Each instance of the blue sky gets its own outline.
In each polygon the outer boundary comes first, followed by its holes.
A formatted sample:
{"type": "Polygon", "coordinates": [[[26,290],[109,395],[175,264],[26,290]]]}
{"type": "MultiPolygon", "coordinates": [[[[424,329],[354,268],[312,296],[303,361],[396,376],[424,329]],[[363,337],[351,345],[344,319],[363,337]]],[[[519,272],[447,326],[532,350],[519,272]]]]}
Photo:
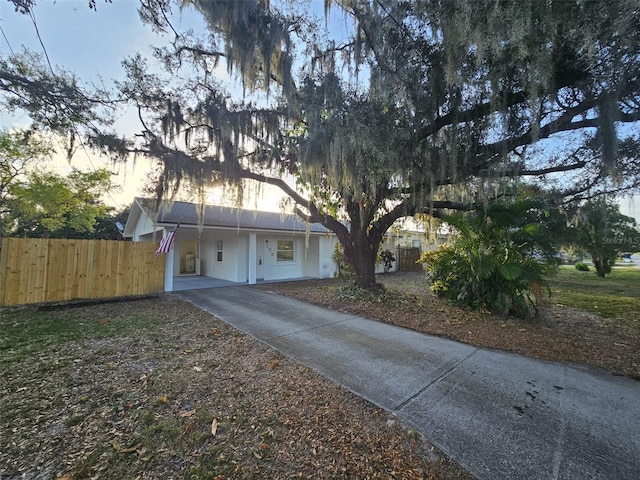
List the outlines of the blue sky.
{"type": "MultiPolygon", "coordinates": [[[[82,77],[94,77],[101,74],[117,72],[123,56],[137,46],[147,46],[153,39],[154,35],[141,26],[136,10],[138,2],[131,0],[116,0],[114,4],[98,3],[98,12],[91,11],[86,0],[65,0],[54,2],[45,0],[40,2],[35,9],[36,24],[53,65],[69,66],[82,77]]],[[[12,49],[17,52],[23,44],[37,53],[42,51],[36,33],[34,24],[28,16],[14,13],[9,3],[5,1],[2,4],[2,27],[12,49]]],[[[8,47],[7,42],[2,41],[2,51],[6,52],[8,47]]]]}
{"type": "MultiPolygon", "coordinates": [[[[89,10],[88,0],[40,0],[35,10],[35,18],[39,33],[53,67],[72,71],[85,82],[103,83],[110,87],[112,79],[123,79],[121,63],[124,58],[138,52],[149,54],[150,50],[149,45],[162,45],[163,39],[151,31],[150,27],[143,25],[138,16],[137,9],[139,2],[135,0],[114,0],[112,4],[97,0],[97,11],[89,10]]],[[[44,53],[34,25],[30,17],[16,13],[8,1],[0,0],[0,23],[4,36],[0,38],[0,54],[5,55],[12,51],[18,53],[24,47],[39,54],[44,53]]],[[[178,15],[174,20],[177,27],[198,25],[199,18],[194,12],[178,15]]]]}
{"type": "MultiPolygon", "coordinates": [[[[167,42],[153,32],[150,27],[143,25],[137,13],[138,0],[113,0],[112,4],[97,0],[97,11],[89,10],[88,0],[40,0],[35,9],[35,23],[53,68],[72,71],[85,83],[103,84],[107,87],[112,87],[112,79],[123,79],[121,63],[124,58],[139,52],[150,57],[150,45],[159,46],[167,42]]],[[[74,167],[85,171],[94,168],[106,167],[119,173],[115,180],[121,185],[120,191],[115,190],[105,198],[106,202],[120,208],[130,203],[134,195],[141,195],[144,181],[153,166],[145,161],[115,167],[106,160],[91,156],[81,149],[70,162],[58,155],[51,164],[63,174],[74,167]]],[[[10,3],[5,0],[0,0],[0,26],[2,30],[0,37],[0,55],[5,56],[13,52],[17,54],[25,47],[38,54],[44,53],[34,25],[30,17],[16,13],[10,3]]],[[[28,117],[19,111],[0,115],[0,128],[15,128],[26,127],[30,123],[28,117]]],[[[189,27],[198,28],[202,21],[195,12],[175,13],[172,23],[179,30],[189,27]]],[[[138,131],[136,116],[131,112],[124,113],[115,125],[119,133],[130,134],[138,131]]]]}

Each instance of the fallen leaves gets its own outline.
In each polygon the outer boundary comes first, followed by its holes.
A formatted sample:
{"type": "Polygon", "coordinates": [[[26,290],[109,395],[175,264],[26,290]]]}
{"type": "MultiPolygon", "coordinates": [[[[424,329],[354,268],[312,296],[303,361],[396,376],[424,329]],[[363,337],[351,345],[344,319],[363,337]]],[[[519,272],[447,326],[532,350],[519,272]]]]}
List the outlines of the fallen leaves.
{"type": "Polygon", "coordinates": [[[191,421],[185,425],[183,432],[183,435],[185,435],[189,433],[197,424],[197,422],[195,421],[191,421]]]}
{"type": "MultiPolygon", "coordinates": [[[[51,478],[72,478],[71,472],[88,472],[76,478],[182,478],[190,476],[190,469],[201,469],[203,478],[220,480],[232,478],[395,478],[465,478],[465,472],[439,453],[432,456],[430,447],[395,418],[229,327],[199,309],[168,296],[157,299],[75,308],[64,313],[66,322],[72,316],[86,316],[86,322],[107,318],[149,315],[149,329],[55,345],[28,343],[24,364],[6,363],[6,384],[0,384],[3,406],[0,431],[11,432],[11,442],[0,453],[0,474],[12,478],[36,478],[35,466],[52,465],[51,478]],[[61,361],[54,370],[43,368],[62,358],[78,359],[68,365],[61,361]],[[9,417],[29,405],[33,416],[9,417]],[[74,415],[82,419],[82,425],[64,426],[74,415]],[[157,326],[156,319],[171,318],[165,326],[157,326]],[[33,418],[38,418],[38,431],[34,431],[33,418]],[[196,374],[195,365],[207,372],[196,374]],[[142,444],[136,451],[122,452],[142,444]]],[[[473,331],[473,342],[514,342],[517,348],[546,348],[539,324],[526,324],[526,334],[517,331],[523,324],[472,315],[432,301],[432,297],[425,297],[426,308],[433,308],[433,316],[418,315],[411,308],[390,310],[383,304],[359,304],[361,315],[376,315],[411,328],[436,329],[434,333],[457,338],[473,331]]],[[[638,372],[638,339],[612,336],[606,331],[593,338],[620,358],[620,365],[638,372]],[[610,347],[612,342],[627,346],[610,347]]],[[[566,330],[581,333],[591,326],[569,308],[553,309],[549,317],[553,322],[576,320],[566,330]]],[[[315,281],[303,296],[305,300],[335,302],[315,281]]],[[[565,349],[561,352],[586,348],[584,338],[565,349]]],[[[270,289],[300,290],[296,284],[272,285],[270,289]]],[[[336,311],[348,308],[348,304],[334,305],[336,311]]],[[[22,352],[9,350],[14,357],[22,352]]]]}
{"type": "MultiPolygon", "coordinates": [[[[52,465],[51,478],[116,478],[126,480],[138,478],[183,478],[193,476],[210,479],[253,478],[273,479],[302,477],[323,480],[334,478],[392,478],[390,464],[399,479],[423,478],[410,473],[418,469],[428,473],[423,446],[403,431],[400,422],[387,423],[391,416],[380,412],[366,402],[250,338],[235,331],[199,309],[175,300],[155,300],[106,305],[87,310],[86,316],[97,323],[100,311],[113,317],[120,308],[141,316],[142,311],[154,318],[171,317],[165,328],[159,328],[150,322],[148,330],[58,346],[59,351],[29,351],[29,361],[7,377],[14,382],[0,388],[5,406],[0,427],[12,432],[10,445],[0,453],[0,476],[35,478],[35,466],[52,465]],[[35,435],[29,418],[19,419],[7,426],[3,417],[22,408],[26,401],[34,403],[40,431],[47,435],[35,435]],[[38,359],[63,358],[61,353],[79,361],[59,364],[54,371],[33,368],[38,359]],[[368,438],[365,453],[350,440],[354,438],[368,438]],[[83,419],[81,424],[72,423],[73,418],[83,419]],[[395,457],[402,458],[397,468],[395,457]]],[[[439,478],[465,478],[463,471],[451,463],[439,478]]],[[[72,310],[73,316],[82,313],[83,307],[72,310]]]]}
{"type": "Polygon", "coordinates": [[[273,370],[280,364],[280,360],[278,359],[273,359],[269,364],[267,368],[269,369],[267,370],[273,370]]]}
{"type": "Polygon", "coordinates": [[[378,320],[425,333],[449,338],[482,347],[499,349],[546,360],[579,363],[606,370],[614,374],[640,378],[640,342],[636,328],[626,328],[623,324],[603,326],[601,316],[556,304],[546,304],[542,313],[543,318],[527,322],[503,318],[460,309],[434,296],[424,281],[424,273],[411,274],[401,272],[390,274],[380,275],[378,279],[388,290],[396,292],[395,298],[386,303],[359,301],[342,301],[335,293],[339,280],[312,280],[259,287],[310,303],[378,320]],[[413,295],[418,295],[424,302],[420,305],[409,302],[413,295]],[[611,348],[611,341],[629,348],[611,348]]]}
{"type": "Polygon", "coordinates": [[[141,448],[143,443],[139,443],[130,447],[124,448],[123,448],[118,444],[119,443],[114,441],[112,445],[113,445],[114,450],[118,451],[120,453],[130,453],[135,452],[141,448]]]}

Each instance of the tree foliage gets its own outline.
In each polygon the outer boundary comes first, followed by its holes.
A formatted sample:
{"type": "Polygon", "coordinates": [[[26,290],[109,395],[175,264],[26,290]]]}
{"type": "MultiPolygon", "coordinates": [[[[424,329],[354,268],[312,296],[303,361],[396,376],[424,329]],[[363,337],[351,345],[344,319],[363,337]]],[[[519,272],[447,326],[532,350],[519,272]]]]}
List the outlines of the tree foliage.
{"type": "Polygon", "coordinates": [[[12,210],[12,200],[15,194],[14,190],[21,184],[28,170],[46,158],[50,152],[48,146],[35,138],[32,132],[25,131],[21,132],[14,132],[0,131],[0,237],[5,236],[12,210]]]}
{"type": "MultiPolygon", "coordinates": [[[[206,182],[226,181],[238,186],[243,178],[279,185],[295,202],[295,211],[309,221],[319,222],[336,233],[362,287],[371,286],[378,247],[385,231],[400,217],[421,212],[441,217],[449,209],[467,209],[484,197],[492,180],[504,177],[532,177],[552,184],[562,174],[556,188],[558,196],[587,197],[598,191],[626,188],[638,181],[637,132],[620,139],[622,123],[640,120],[639,12],[626,0],[610,2],[557,2],[429,1],[407,2],[347,0],[326,3],[327,10],[338,8],[354,29],[339,42],[323,41],[312,20],[291,7],[290,2],[246,2],[241,10],[234,2],[183,2],[199,9],[209,26],[209,39],[176,36],[174,51],[158,51],[172,74],[189,61],[202,72],[171,90],[149,72],[140,58],[128,62],[129,80],[121,86],[145,120],[143,153],[163,160],[159,195],[168,195],[185,179],[206,182]],[[238,72],[247,89],[262,88],[282,93],[264,108],[232,102],[211,79],[211,66],[222,59],[231,73],[238,72]],[[299,49],[301,72],[299,85],[292,81],[293,38],[305,46],[299,49]],[[294,188],[280,179],[283,172],[295,172],[297,183],[294,188]],[[358,83],[344,71],[360,75],[358,83]],[[612,172],[625,172],[611,182],[612,172]]],[[[171,31],[160,13],[171,4],[158,1],[149,13],[156,27],[171,31]]]]}
{"type": "Polygon", "coordinates": [[[97,220],[108,215],[109,209],[100,199],[100,195],[111,187],[110,178],[112,174],[104,169],[86,173],[75,170],[65,177],[51,173],[32,172],[27,175],[25,182],[14,187],[10,201],[11,209],[7,222],[10,234],[14,236],[65,238],[93,238],[97,220]]]}
{"type": "Polygon", "coordinates": [[[192,182],[204,193],[207,186],[221,183],[241,189],[246,179],[272,184],[291,197],[295,212],[308,221],[319,222],[336,234],[362,288],[373,286],[377,253],[384,234],[399,217],[420,213],[441,217],[455,210],[470,210],[495,194],[498,179],[524,177],[550,185],[559,198],[586,199],[600,193],[628,189],[639,184],[638,128],[624,128],[640,121],[640,12],[634,0],[570,0],[499,2],[492,0],[420,0],[413,2],[390,0],[325,0],[327,19],[340,17],[344,30],[332,38],[325,23],[295,1],[147,0],[141,2],[141,17],[157,31],[174,37],[172,47],[155,50],[165,74],[150,69],[148,61],[136,55],[125,61],[127,79],[119,84],[121,94],[138,110],[143,129],[135,139],[119,139],[111,135],[98,136],[103,147],[119,154],[134,152],[161,161],[157,196],[171,197],[185,180],[192,182]],[[178,32],[168,20],[171,8],[196,8],[206,23],[208,32],[178,32]],[[243,97],[230,98],[213,74],[222,62],[230,76],[242,80],[243,97]],[[295,175],[295,183],[283,181],[284,173],[295,175]]]}
{"type": "MultiPolygon", "coordinates": [[[[0,53],[0,110],[13,113],[20,109],[29,116],[32,121],[31,128],[58,134],[67,140],[67,154],[70,158],[75,150],[77,143],[83,136],[89,139],[103,136],[113,121],[112,115],[119,102],[109,92],[102,87],[82,82],[73,72],[51,64],[43,43],[44,55],[34,53],[26,49],[16,53],[9,47],[10,53],[0,53]]],[[[37,33],[38,29],[34,13],[39,3],[35,0],[7,0],[14,5],[15,11],[31,18],[37,33]]],[[[87,0],[86,4],[90,9],[97,10],[96,0],[87,0]]],[[[108,4],[112,0],[103,0],[108,4]]]]}

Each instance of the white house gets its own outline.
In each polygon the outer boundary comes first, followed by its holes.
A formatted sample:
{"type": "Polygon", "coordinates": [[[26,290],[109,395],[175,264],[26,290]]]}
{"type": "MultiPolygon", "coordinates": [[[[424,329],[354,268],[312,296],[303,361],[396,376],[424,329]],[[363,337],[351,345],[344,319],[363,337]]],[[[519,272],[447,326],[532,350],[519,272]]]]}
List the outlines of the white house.
{"type": "Polygon", "coordinates": [[[154,211],[155,200],[135,198],[124,231],[124,236],[135,241],[159,241],[179,224],[173,247],[166,255],[165,280],[165,291],[173,291],[173,278],[178,276],[199,275],[241,283],[254,284],[258,281],[268,281],[301,278],[331,278],[335,271],[335,265],[332,257],[337,238],[321,224],[307,224],[297,216],[217,206],[205,206],[201,213],[202,221],[199,228],[199,205],[185,202],[172,202],[166,210],[154,211]]]}

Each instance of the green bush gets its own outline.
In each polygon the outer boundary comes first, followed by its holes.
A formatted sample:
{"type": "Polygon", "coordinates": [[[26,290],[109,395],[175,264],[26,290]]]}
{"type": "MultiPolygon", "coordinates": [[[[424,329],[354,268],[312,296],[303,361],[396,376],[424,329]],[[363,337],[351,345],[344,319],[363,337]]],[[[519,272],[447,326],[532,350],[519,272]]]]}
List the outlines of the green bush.
{"type": "Polygon", "coordinates": [[[393,266],[393,262],[396,260],[394,255],[393,254],[390,250],[383,250],[379,255],[379,259],[383,264],[384,272],[389,272],[393,266]]]}
{"type": "Polygon", "coordinates": [[[333,259],[335,263],[337,268],[334,276],[338,278],[347,279],[353,279],[355,276],[355,272],[352,266],[348,261],[345,255],[341,244],[337,242],[334,248],[333,259]]]}
{"type": "Polygon", "coordinates": [[[552,260],[554,251],[545,243],[549,236],[545,233],[542,220],[536,217],[537,212],[542,218],[545,214],[531,201],[520,201],[510,205],[500,204],[490,206],[486,212],[476,212],[465,217],[457,216],[446,218],[447,222],[456,228],[457,232],[454,242],[437,250],[423,254],[420,261],[426,265],[432,290],[438,295],[465,306],[502,315],[512,315],[522,318],[530,318],[536,314],[545,283],[545,276],[557,267],[552,260]]]}
{"type": "Polygon", "coordinates": [[[581,271],[590,271],[590,270],[589,266],[585,263],[581,262],[579,262],[575,264],[575,266],[576,270],[581,271]]]}

